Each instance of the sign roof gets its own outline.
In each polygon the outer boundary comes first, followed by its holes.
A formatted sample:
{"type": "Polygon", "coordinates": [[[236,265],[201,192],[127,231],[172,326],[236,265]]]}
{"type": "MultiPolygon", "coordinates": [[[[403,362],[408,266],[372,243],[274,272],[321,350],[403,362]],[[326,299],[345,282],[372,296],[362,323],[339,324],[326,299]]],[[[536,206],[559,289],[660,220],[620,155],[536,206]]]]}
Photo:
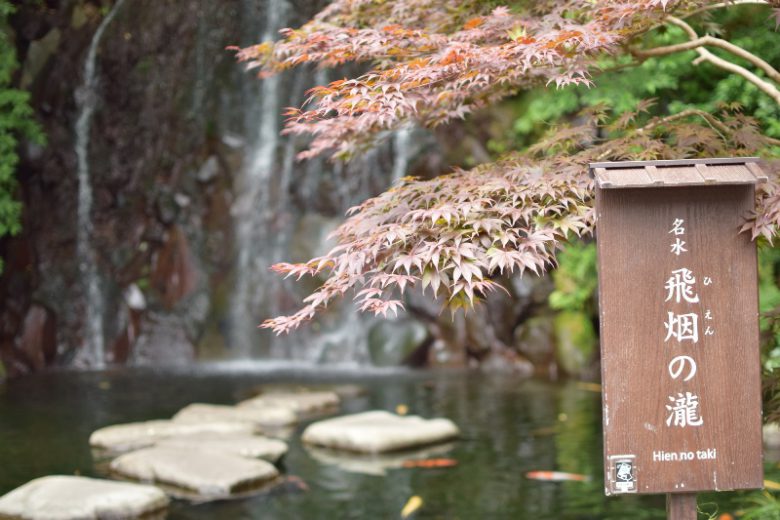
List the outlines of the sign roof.
{"type": "Polygon", "coordinates": [[[721,158],[674,160],[603,162],[589,164],[591,174],[595,179],[598,187],[602,189],[719,185],[752,184],[767,182],[767,177],[758,164],[759,158],[754,157],[744,158],[721,158]]]}

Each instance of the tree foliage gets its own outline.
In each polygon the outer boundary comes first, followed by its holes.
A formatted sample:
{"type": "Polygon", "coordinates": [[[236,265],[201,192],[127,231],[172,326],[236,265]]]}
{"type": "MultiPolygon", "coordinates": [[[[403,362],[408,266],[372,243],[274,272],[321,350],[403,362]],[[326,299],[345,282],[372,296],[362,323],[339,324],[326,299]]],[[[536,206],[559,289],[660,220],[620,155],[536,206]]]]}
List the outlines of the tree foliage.
{"type": "MultiPolygon", "coordinates": [[[[701,23],[710,9],[736,7],[699,1],[652,0],[585,2],[562,0],[527,3],[507,7],[474,0],[455,4],[442,0],[337,0],[301,29],[282,31],[283,39],[239,50],[238,57],[264,76],[310,61],[330,68],[347,62],[367,62],[372,69],[360,76],[313,88],[303,109],[290,109],[286,132],[314,136],[303,158],[325,153],[341,160],[376,144],[409,121],[433,128],[528,89],[540,87],[599,87],[605,67],[635,68],[648,61],[687,53],[751,84],[773,106],[780,105],[776,71],[765,61],[725,40],[699,34],[690,23],[701,23]],[[675,27],[671,37],[683,41],[659,42],[658,32],[669,25],[675,27]],[[734,63],[721,56],[722,51],[737,57],[734,63]]],[[[760,122],[742,112],[739,102],[684,107],[672,114],[639,91],[633,107],[616,110],[602,102],[590,103],[569,120],[552,128],[528,149],[508,153],[493,162],[430,180],[405,179],[385,193],[350,210],[349,218],[334,232],[338,245],[326,255],[301,264],[279,264],[274,269],[291,276],[319,275],[327,278],[295,315],[268,320],[262,325],[283,333],[295,328],[335,299],[352,291],[361,309],[383,315],[401,308],[403,293],[413,287],[430,292],[451,309],[467,307],[498,286],[495,279],[505,273],[541,272],[555,264],[555,253],[568,238],[592,233],[596,221],[592,206],[593,184],[586,172],[592,161],[768,154],[779,142],[763,133],[760,122]]],[[[780,194],[774,181],[759,189],[757,211],[743,228],[755,237],[773,238],[780,218],[780,194]]]]}
{"type": "Polygon", "coordinates": [[[18,67],[15,48],[10,38],[7,22],[9,17],[14,11],[14,7],[6,0],[0,0],[0,237],[17,234],[20,230],[21,203],[16,198],[17,184],[15,174],[19,159],[18,154],[19,138],[23,137],[39,143],[44,141],[43,134],[34,119],[34,113],[29,104],[29,93],[12,87],[14,74],[18,67]]]}

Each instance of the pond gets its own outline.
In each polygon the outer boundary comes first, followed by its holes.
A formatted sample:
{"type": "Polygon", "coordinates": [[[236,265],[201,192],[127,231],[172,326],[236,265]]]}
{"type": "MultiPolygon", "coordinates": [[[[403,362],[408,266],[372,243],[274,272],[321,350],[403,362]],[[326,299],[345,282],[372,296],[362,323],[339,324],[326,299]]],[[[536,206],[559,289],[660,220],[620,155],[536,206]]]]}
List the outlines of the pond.
{"type": "MultiPolygon", "coordinates": [[[[244,499],[202,504],[175,501],[168,514],[171,519],[258,518],[397,518],[407,499],[416,494],[424,501],[415,518],[475,519],[482,518],[588,519],[616,518],[665,518],[663,496],[603,497],[600,396],[592,384],[569,382],[561,384],[469,371],[344,370],[260,363],[217,364],[165,370],[136,369],[96,372],[56,372],[0,383],[0,495],[36,477],[54,473],[96,475],[87,438],[93,430],[109,424],[169,417],[190,402],[234,403],[249,396],[261,385],[286,384],[313,386],[354,384],[363,390],[344,398],[342,412],[356,412],[371,409],[395,410],[398,405],[407,405],[410,414],[450,417],[462,430],[461,438],[436,456],[456,459],[459,465],[449,468],[388,468],[383,476],[371,467],[310,451],[299,442],[302,423],[290,438],[290,450],[281,463],[283,473],[301,478],[309,491],[284,490],[244,499]],[[529,480],[524,474],[536,470],[557,470],[587,475],[591,481],[552,482],[529,480]]],[[[719,495],[720,510],[736,509],[736,496],[728,493],[719,495]]]]}

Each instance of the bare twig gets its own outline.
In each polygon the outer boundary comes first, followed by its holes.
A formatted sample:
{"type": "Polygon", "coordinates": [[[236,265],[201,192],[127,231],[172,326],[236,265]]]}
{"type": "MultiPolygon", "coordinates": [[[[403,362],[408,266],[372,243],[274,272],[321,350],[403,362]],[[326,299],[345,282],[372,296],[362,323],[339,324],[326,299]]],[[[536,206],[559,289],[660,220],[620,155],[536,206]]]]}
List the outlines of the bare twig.
{"type": "Polygon", "coordinates": [[[708,112],[697,109],[687,109],[678,113],[655,120],[640,128],[635,132],[641,134],[647,132],[664,124],[689,117],[694,116],[700,117],[725,139],[725,136],[731,133],[728,127],[708,112]]]}
{"type": "Polygon", "coordinates": [[[771,77],[778,80],[780,74],[766,62],[737,46],[723,40],[707,36],[700,38],[691,26],[677,17],[669,16],[667,21],[682,28],[690,38],[690,42],[641,51],[634,51],[635,55],[642,56],[664,55],[687,50],[695,50],[700,56],[692,63],[696,65],[705,60],[720,68],[741,76],[755,85],[780,105],[780,91],[774,84],[759,77],[748,69],[719,57],[715,55],[701,45],[710,44],[728,50],[734,54],[743,58],[765,71],[771,77]]]}
{"type": "MultiPolygon", "coordinates": [[[[759,57],[732,43],[712,36],[703,36],[678,44],[660,47],[644,50],[636,50],[632,51],[634,55],[640,58],[645,58],[671,54],[688,50],[693,50],[707,45],[723,49],[751,63],[765,72],[770,79],[780,83],[780,73],[768,63],[759,57]]],[[[671,22],[673,17],[669,17],[671,22]]]]}
{"type": "Polygon", "coordinates": [[[739,5],[770,5],[766,0],[730,0],[732,1],[721,2],[708,5],[702,7],[685,14],[682,18],[687,18],[701,13],[707,11],[739,5]]]}

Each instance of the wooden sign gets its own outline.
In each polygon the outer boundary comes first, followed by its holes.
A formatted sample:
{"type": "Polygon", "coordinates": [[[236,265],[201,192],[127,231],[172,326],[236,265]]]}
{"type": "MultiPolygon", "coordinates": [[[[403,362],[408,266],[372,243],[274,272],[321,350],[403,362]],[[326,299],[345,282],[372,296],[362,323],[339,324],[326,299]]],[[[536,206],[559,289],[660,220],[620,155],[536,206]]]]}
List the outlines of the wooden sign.
{"type": "Polygon", "coordinates": [[[688,493],[700,491],[757,488],[763,487],[760,375],[756,249],[748,234],[739,232],[747,212],[754,208],[754,185],[764,177],[752,158],[591,164],[596,188],[605,473],[605,493],[688,493]]]}

